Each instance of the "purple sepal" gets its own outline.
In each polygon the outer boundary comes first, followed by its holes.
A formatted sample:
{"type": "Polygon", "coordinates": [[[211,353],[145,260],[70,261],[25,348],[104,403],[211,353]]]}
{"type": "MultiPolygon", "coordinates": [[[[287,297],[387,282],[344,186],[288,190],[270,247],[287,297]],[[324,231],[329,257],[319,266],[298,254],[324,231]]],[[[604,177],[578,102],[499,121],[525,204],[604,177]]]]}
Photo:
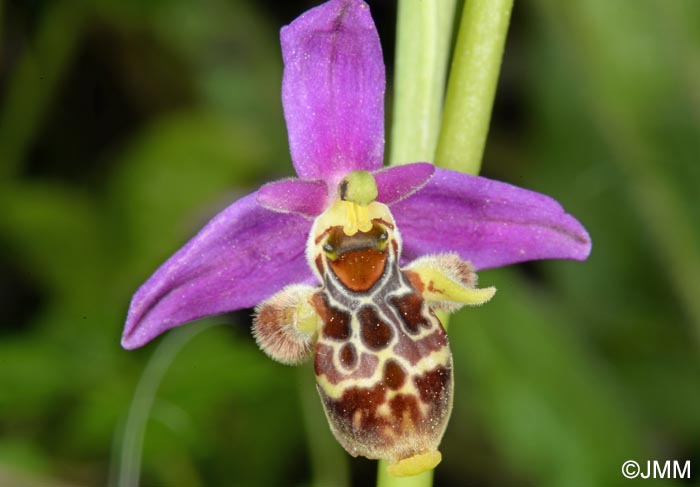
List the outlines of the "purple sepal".
{"type": "Polygon", "coordinates": [[[385,79],[384,66],[380,42],[368,7],[364,2],[356,0],[332,0],[306,12],[281,31],[282,52],[285,66],[283,79],[282,96],[292,158],[298,177],[305,179],[324,179],[332,187],[351,170],[377,170],[382,166],[384,138],[384,101],[385,79]]]}
{"type": "Polygon", "coordinates": [[[263,207],[277,212],[297,214],[309,218],[314,218],[325,210],[329,203],[330,196],[328,186],[324,181],[316,180],[285,179],[263,185],[258,192],[257,203],[263,207]]]}
{"type": "Polygon", "coordinates": [[[234,203],[214,218],[191,240],[162,265],[135,294],[132,299],[122,340],[122,346],[128,349],[137,348],[168,329],[199,318],[254,306],[286,285],[299,282],[307,282],[313,278],[304,254],[311,222],[299,216],[272,212],[256,205],[256,193],[252,193],[234,203]]]}
{"type": "Polygon", "coordinates": [[[458,252],[463,259],[471,261],[477,269],[492,268],[525,261],[541,259],[564,259],[585,260],[590,253],[591,243],[588,233],[576,219],[565,212],[559,203],[548,196],[504,183],[437,167],[434,176],[420,191],[392,206],[392,211],[403,238],[403,259],[409,261],[426,254],[444,252],[458,252]]]}

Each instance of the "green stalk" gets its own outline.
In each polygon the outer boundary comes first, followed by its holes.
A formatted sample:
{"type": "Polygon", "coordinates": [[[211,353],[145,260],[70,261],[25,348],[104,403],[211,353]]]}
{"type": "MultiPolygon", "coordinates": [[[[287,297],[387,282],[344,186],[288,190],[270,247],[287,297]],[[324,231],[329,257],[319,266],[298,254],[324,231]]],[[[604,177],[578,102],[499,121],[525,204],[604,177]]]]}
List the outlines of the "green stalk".
{"type": "MultiPolygon", "coordinates": [[[[453,0],[434,1],[402,0],[399,4],[397,31],[394,116],[392,132],[390,165],[394,165],[413,161],[434,161],[436,165],[478,175],[486,140],[513,0],[468,0],[464,8],[447,91],[441,125],[440,117],[444,86],[446,62],[448,56],[455,5],[453,0]]],[[[432,485],[433,471],[428,471],[416,476],[396,478],[387,473],[387,462],[379,460],[377,487],[427,487],[432,485]]],[[[441,320],[447,329],[447,318],[441,315],[441,320]]]]}
{"type": "Polygon", "coordinates": [[[428,470],[418,475],[410,477],[394,477],[388,474],[387,469],[387,462],[381,459],[378,464],[377,487],[428,487],[432,486],[434,470],[428,470]]]}
{"type": "Polygon", "coordinates": [[[446,95],[442,124],[435,162],[439,166],[472,174],[479,174],[488,130],[509,22],[514,0],[467,0],[464,7],[446,95]]]}
{"type": "MultiPolygon", "coordinates": [[[[398,10],[393,119],[390,154],[390,165],[419,161],[434,161],[440,126],[447,68],[456,0],[442,0],[438,2],[415,0],[400,0],[398,10]]],[[[433,471],[428,471],[416,476],[396,478],[387,473],[387,461],[379,460],[378,465],[377,487],[428,487],[432,485],[433,471]]]]}
{"type": "Polygon", "coordinates": [[[140,485],[141,462],[146,429],[159,387],[166,373],[180,351],[195,337],[215,325],[213,321],[206,321],[199,324],[181,328],[168,333],[161,341],[146,365],[135,390],[124,427],[123,434],[118,450],[118,459],[113,459],[116,463],[112,469],[110,484],[120,487],[127,487],[140,485]]]}
{"type": "Polygon", "coordinates": [[[425,1],[417,0],[401,0],[398,5],[397,33],[395,63],[394,95],[393,118],[391,136],[390,165],[395,165],[419,161],[434,161],[440,126],[447,68],[456,0],[425,1]]]}

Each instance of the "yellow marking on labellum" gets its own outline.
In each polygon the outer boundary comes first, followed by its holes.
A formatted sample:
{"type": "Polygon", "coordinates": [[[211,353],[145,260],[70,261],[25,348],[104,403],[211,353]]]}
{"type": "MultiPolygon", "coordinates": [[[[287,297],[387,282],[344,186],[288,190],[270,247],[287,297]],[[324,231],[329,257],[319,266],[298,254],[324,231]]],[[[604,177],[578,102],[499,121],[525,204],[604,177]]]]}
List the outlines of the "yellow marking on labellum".
{"type": "Polygon", "coordinates": [[[428,355],[421,358],[413,368],[415,369],[424,371],[431,370],[436,367],[448,363],[451,355],[449,347],[445,346],[437,350],[433,351],[428,355]]]}
{"type": "Polygon", "coordinates": [[[347,388],[355,386],[362,387],[362,383],[369,385],[373,385],[374,383],[373,378],[369,378],[361,380],[355,379],[350,382],[342,381],[336,384],[331,383],[326,377],[327,376],[323,375],[317,375],[316,379],[318,385],[329,398],[334,399],[340,399],[347,388]]]}
{"type": "Polygon", "coordinates": [[[377,409],[377,414],[382,416],[389,417],[392,415],[391,410],[388,404],[388,400],[392,399],[393,397],[389,395],[387,395],[386,402],[383,402],[377,409]]]}
{"type": "MultiPolygon", "coordinates": [[[[326,376],[322,374],[316,376],[317,384],[329,398],[337,400],[342,398],[344,392],[348,389],[353,387],[370,389],[382,380],[384,359],[380,358],[379,364],[376,368],[372,376],[361,378],[355,378],[347,380],[342,380],[336,384],[329,381],[326,376]]],[[[432,370],[440,366],[444,366],[449,364],[451,355],[449,347],[442,347],[438,350],[432,351],[431,353],[423,357],[413,366],[391,352],[386,350],[379,353],[384,357],[392,358],[400,362],[405,369],[414,371],[418,375],[432,370]]],[[[418,392],[414,385],[412,380],[407,380],[403,386],[396,391],[388,391],[388,397],[392,398],[401,393],[413,394],[417,394],[418,392]]]]}
{"type": "Polygon", "coordinates": [[[391,476],[398,477],[414,476],[428,470],[434,469],[442,460],[442,454],[437,450],[424,453],[418,454],[387,466],[387,471],[391,476]]]}

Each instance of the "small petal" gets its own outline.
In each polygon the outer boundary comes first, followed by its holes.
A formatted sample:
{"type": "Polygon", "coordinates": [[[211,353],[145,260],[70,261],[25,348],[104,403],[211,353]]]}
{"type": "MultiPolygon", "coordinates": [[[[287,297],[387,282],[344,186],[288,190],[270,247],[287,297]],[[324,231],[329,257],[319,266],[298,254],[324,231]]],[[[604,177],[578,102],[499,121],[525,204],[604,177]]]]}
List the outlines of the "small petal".
{"type": "Polygon", "coordinates": [[[558,202],[547,196],[504,183],[436,167],[436,173],[424,188],[412,196],[391,207],[404,241],[403,256],[407,262],[426,254],[445,252],[458,252],[463,259],[468,260],[478,269],[491,268],[531,260],[555,258],[585,260],[590,253],[591,243],[587,232],[577,220],[565,212],[558,202]]]}
{"type": "Polygon", "coordinates": [[[266,184],[258,190],[257,202],[260,206],[277,212],[297,214],[309,218],[315,218],[329,205],[329,188],[324,181],[316,180],[286,179],[266,184]]]}
{"type": "Polygon", "coordinates": [[[312,277],[304,253],[310,222],[299,216],[272,212],[256,205],[256,193],[252,193],[228,207],[211,221],[189,242],[160,267],[136,293],[132,299],[121,344],[128,349],[137,348],[168,329],[198,318],[254,306],[290,283],[311,281],[312,277]]]}
{"type": "Polygon", "coordinates": [[[376,172],[373,175],[376,181],[378,187],[379,193],[377,201],[389,205],[406,198],[420,189],[429,181],[435,171],[435,165],[428,163],[414,163],[410,164],[390,167],[376,172]]]}
{"type": "Polygon", "coordinates": [[[384,137],[384,102],[385,74],[380,42],[367,5],[360,0],[332,0],[305,13],[281,31],[282,51],[285,65],[282,92],[282,96],[293,163],[299,177],[306,179],[323,179],[335,184],[351,170],[378,170],[382,164],[384,137]]]}

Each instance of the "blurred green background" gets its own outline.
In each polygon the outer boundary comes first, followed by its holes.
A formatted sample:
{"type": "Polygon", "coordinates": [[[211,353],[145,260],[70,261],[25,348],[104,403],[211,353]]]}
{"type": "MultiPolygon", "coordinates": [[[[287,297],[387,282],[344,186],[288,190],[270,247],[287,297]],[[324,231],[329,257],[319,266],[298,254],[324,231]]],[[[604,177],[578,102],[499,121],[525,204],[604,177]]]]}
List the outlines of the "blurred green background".
{"type": "MultiPolygon", "coordinates": [[[[0,486],[102,486],[135,481],[138,464],[144,486],[297,485],[365,485],[374,481],[374,461],[348,458],[331,439],[314,392],[312,370],[282,366],[269,360],[250,339],[250,309],[175,330],[136,352],[123,351],[118,344],[130,296],[158,265],[220,209],[263,182],[292,174],[280,101],[281,61],[277,30],[316,2],[220,0],[72,0],[0,1],[0,385],[0,486]]],[[[516,3],[482,174],[550,194],[587,225],[594,245],[588,262],[538,262],[481,273],[481,283],[500,288],[488,306],[461,312],[449,322],[456,372],[455,410],[442,447],[444,461],[435,474],[436,485],[623,485],[620,467],[625,460],[692,460],[693,486],[700,483],[700,4],[697,0],[536,0],[516,3]]],[[[370,0],[388,63],[390,105],[396,2],[370,0]]]]}

